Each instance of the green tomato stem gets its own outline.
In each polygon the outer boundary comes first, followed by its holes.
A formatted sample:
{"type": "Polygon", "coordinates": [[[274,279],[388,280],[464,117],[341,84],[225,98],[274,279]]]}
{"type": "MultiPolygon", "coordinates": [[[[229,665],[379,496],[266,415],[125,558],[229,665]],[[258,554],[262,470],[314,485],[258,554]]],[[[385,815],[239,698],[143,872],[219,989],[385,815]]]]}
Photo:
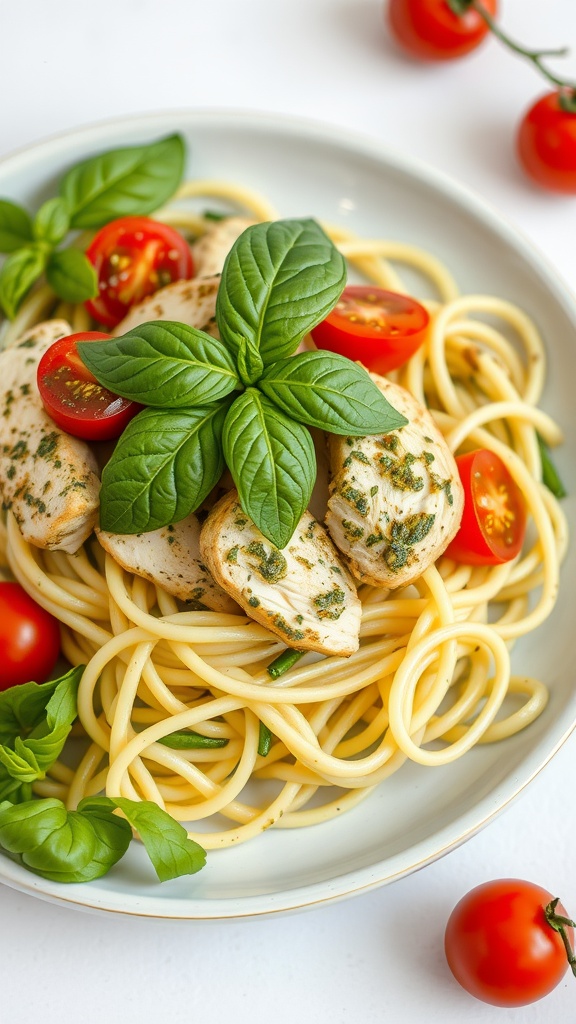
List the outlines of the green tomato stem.
{"type": "Polygon", "coordinates": [[[571,968],[573,975],[576,976],[576,957],[566,931],[567,927],[576,927],[576,923],[572,920],[561,915],[556,914],[556,908],[560,898],[555,898],[544,908],[545,916],[548,923],[560,936],[566,952],[568,962],[571,968]]]}
{"type": "Polygon", "coordinates": [[[551,57],[566,56],[569,51],[566,47],[544,50],[531,50],[512,40],[510,36],[504,32],[485,8],[481,0],[447,0],[449,8],[460,18],[467,10],[474,9],[484,21],[494,36],[505,46],[519,56],[531,62],[544,77],[559,89],[559,101],[563,110],[569,113],[576,114],[576,82],[564,79],[551,72],[543,63],[544,58],[551,57]]]}

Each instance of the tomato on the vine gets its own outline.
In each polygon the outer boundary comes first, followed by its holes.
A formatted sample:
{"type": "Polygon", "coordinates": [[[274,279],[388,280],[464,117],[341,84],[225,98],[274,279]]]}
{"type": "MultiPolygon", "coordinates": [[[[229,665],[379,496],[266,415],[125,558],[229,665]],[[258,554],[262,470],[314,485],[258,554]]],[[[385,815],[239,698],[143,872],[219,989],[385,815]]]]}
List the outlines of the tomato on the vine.
{"type": "Polygon", "coordinates": [[[574,109],[566,109],[564,104],[568,103],[568,99],[563,100],[561,91],[555,90],[544,95],[526,112],[521,121],[517,137],[517,150],[520,161],[527,174],[539,185],[551,190],[567,193],[576,193],[576,102],[571,100],[574,109]]]}
{"type": "Polygon", "coordinates": [[[385,374],[405,363],[423,343],[427,335],[430,319],[427,310],[413,298],[370,285],[347,286],[336,305],[326,318],[311,331],[312,337],[317,347],[331,351],[363,364],[367,369],[380,374],[385,374]]]}
{"type": "Polygon", "coordinates": [[[511,560],[517,556],[523,545],[526,528],[526,507],[521,491],[500,457],[490,450],[479,449],[456,457],[456,462],[464,491],[464,507],[462,521],[458,532],[446,549],[446,556],[460,562],[476,565],[495,565],[511,560]]]}
{"type": "Polygon", "coordinates": [[[107,326],[116,326],[124,317],[132,306],[164,286],[178,280],[192,278],[194,270],[192,256],[187,242],[176,230],[169,226],[146,217],[124,217],[107,224],[95,236],[85,253],[97,272],[99,294],[85,303],[87,310],[100,323],[107,326]]]}
{"type": "MultiPolygon", "coordinates": [[[[489,32],[489,27],[481,15],[464,0],[407,0],[389,0],[387,11],[388,24],[395,39],[403,49],[417,58],[442,61],[461,57],[479,46],[489,32]]],[[[483,7],[491,17],[497,13],[497,0],[483,0],[483,7]]]]}
{"type": "Polygon", "coordinates": [[[129,421],[142,407],[136,403],[121,397],[99,384],[80,358],[75,344],[80,341],[92,342],[107,339],[109,335],[99,332],[82,332],[61,338],[51,345],[42,356],[37,370],[37,382],[41,398],[46,411],[58,426],[73,436],[88,440],[109,440],[119,436],[129,421]]]}
{"type": "Polygon", "coordinates": [[[33,600],[17,582],[0,582],[0,647],[2,654],[0,660],[0,691],[31,681],[42,683],[48,679],[57,662],[60,652],[60,632],[57,620],[33,600]]]}
{"type": "Polygon", "coordinates": [[[482,1001],[499,1006],[520,1006],[534,1002],[551,992],[564,976],[572,955],[573,927],[562,906],[548,891],[533,883],[516,879],[501,879],[487,882],[474,888],[457,904],[449,918],[445,934],[445,952],[449,966],[456,980],[471,994],[482,1001]]]}

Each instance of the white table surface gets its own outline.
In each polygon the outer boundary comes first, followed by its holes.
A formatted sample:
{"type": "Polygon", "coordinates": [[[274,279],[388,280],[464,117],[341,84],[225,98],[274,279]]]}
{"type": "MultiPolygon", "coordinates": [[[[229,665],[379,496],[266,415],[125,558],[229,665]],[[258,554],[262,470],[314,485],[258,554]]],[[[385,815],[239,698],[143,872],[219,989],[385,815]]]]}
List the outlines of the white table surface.
{"type": "MultiPolygon", "coordinates": [[[[51,134],[111,117],[180,108],[232,108],[296,114],[363,131],[463,181],[498,208],[548,256],[569,285],[576,290],[575,226],[576,198],[549,195],[530,186],[515,164],[511,142],[520,113],[547,87],[536,72],[492,41],[463,61],[437,66],[413,64],[399,55],[385,36],[381,0],[65,0],[0,0],[0,156],[51,134]]],[[[493,1008],[470,998],[453,982],[443,959],[443,930],[451,908],[465,891],[489,877],[513,876],[530,878],[559,894],[576,915],[576,820],[571,773],[576,765],[576,739],[574,735],[522,796],[482,833],[423,871],[370,894],[308,912],[246,922],[174,923],[86,914],[52,905],[0,886],[0,1020],[14,1024],[70,1022],[182,1022],[194,1020],[322,1024],[518,1021],[530,1023],[575,1019],[576,983],[569,974],[549,998],[519,1011],[493,1008]]],[[[515,37],[537,46],[572,45],[575,56],[554,64],[576,77],[576,6],[573,0],[502,0],[502,22],[515,37]]]]}

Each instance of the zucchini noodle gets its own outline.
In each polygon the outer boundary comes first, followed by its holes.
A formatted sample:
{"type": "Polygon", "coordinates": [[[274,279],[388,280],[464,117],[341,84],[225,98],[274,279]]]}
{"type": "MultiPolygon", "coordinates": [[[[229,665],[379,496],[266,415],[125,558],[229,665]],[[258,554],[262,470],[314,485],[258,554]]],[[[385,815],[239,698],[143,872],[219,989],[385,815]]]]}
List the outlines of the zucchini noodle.
{"type": "MultiPolygon", "coordinates": [[[[453,453],[486,446],[501,457],[523,494],[529,516],[529,537],[519,558],[497,566],[473,567],[442,558],[410,586],[394,591],[358,586],[363,609],[359,650],[348,659],[307,654],[277,679],[266,668],[285,648],[276,637],[246,616],[187,610],[159,587],[124,571],[92,538],[76,555],[38,549],[24,541],[11,514],[0,528],[1,561],[26,590],[61,622],[63,654],[72,664],[86,664],[79,691],[77,737],[81,750],[75,769],[59,760],[34,792],[62,798],[71,809],[85,796],[100,793],[154,801],[189,828],[189,835],[211,850],[251,839],[270,827],[291,828],[321,823],[355,806],[408,760],[424,766],[447,765],[478,744],[504,741],[532,723],[545,709],[549,693],[542,681],[513,674],[510,653],[514,642],[542,624],[553,609],[559,586],[559,568],[567,547],[567,526],[558,502],[543,485],[537,433],[552,447],[562,442],[561,429],[538,406],[545,379],[545,352],[535,324],[518,308],[502,299],[484,295],[460,295],[452,273],[432,254],[394,240],[365,240],[330,224],[323,225],[358,277],[385,288],[414,293],[402,276],[406,268],[422,280],[432,325],[427,343],[392,378],[428,407],[453,453]],[[161,741],[183,731],[196,737],[198,748],[188,749],[161,741]],[[262,728],[273,736],[269,751],[259,753],[262,728]]],[[[242,212],[259,221],[279,216],[264,196],[221,180],[185,183],[173,204],[155,215],[193,238],[203,233],[211,221],[185,204],[216,201],[230,213],[242,212]]],[[[7,342],[49,314],[67,317],[75,332],[91,326],[84,309],[57,305],[48,287],[36,290],[5,334],[7,342]]]]}

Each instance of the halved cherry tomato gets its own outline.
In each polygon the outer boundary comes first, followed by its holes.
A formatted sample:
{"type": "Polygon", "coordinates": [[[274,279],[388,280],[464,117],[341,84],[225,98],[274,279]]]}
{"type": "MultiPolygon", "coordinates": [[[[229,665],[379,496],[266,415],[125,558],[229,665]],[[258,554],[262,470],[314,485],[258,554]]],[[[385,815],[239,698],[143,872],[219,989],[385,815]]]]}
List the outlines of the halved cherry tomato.
{"type": "Polygon", "coordinates": [[[116,326],[132,306],[165,285],[177,280],[191,278],[193,274],[193,260],[187,241],[175,230],[169,226],[145,217],[126,217],[110,222],[98,232],[86,251],[87,256],[94,266],[98,277],[99,295],[85,303],[86,308],[99,323],[109,326],[116,326]]]}
{"type": "Polygon", "coordinates": [[[564,976],[568,966],[567,950],[556,927],[560,924],[571,947],[573,940],[573,929],[562,906],[554,900],[548,891],[532,883],[516,879],[500,879],[487,882],[471,890],[455,907],[449,919],[445,934],[445,951],[449,966],[457,981],[471,994],[482,1001],[499,1006],[520,1006],[534,1002],[551,992],[564,976]]]}
{"type": "Polygon", "coordinates": [[[82,361],[75,346],[78,341],[96,341],[107,339],[109,335],[99,332],[82,332],[59,339],[43,354],[38,367],[37,380],[41,398],[47,412],[59,427],[74,436],[87,440],[108,440],[118,437],[132,417],[141,409],[141,405],[117,395],[100,385],[82,361]]]}
{"type": "Polygon", "coordinates": [[[60,632],[57,620],[43,608],[37,604],[17,582],[0,582],[0,648],[2,653],[0,659],[0,691],[31,681],[41,683],[48,679],[57,662],[60,652],[60,632]]]}
{"type": "Polygon", "coordinates": [[[316,346],[361,362],[367,369],[383,375],[404,364],[426,339],[430,319],[427,310],[413,298],[369,285],[347,286],[336,305],[327,317],[311,331],[316,346]]]}
{"type": "MultiPolygon", "coordinates": [[[[466,0],[461,0],[456,6],[462,9],[462,13],[457,14],[447,0],[389,0],[387,11],[388,24],[396,41],[410,54],[422,59],[443,61],[461,57],[477,47],[489,32],[488,26],[480,14],[472,8],[466,9],[466,0]]],[[[493,17],[497,12],[497,0],[483,0],[483,8],[493,17]]]]}
{"type": "Polygon", "coordinates": [[[526,508],[522,494],[502,460],[493,452],[486,449],[480,449],[457,457],[456,462],[464,490],[464,510],[460,529],[446,550],[446,556],[460,562],[476,565],[500,564],[516,557],[522,548],[526,526],[526,508]]]}
{"type": "Polygon", "coordinates": [[[519,158],[524,170],[537,184],[551,190],[566,193],[576,193],[576,106],[571,110],[566,110],[562,105],[560,93],[556,90],[543,96],[526,112],[521,121],[517,138],[517,149],[519,158]]]}

